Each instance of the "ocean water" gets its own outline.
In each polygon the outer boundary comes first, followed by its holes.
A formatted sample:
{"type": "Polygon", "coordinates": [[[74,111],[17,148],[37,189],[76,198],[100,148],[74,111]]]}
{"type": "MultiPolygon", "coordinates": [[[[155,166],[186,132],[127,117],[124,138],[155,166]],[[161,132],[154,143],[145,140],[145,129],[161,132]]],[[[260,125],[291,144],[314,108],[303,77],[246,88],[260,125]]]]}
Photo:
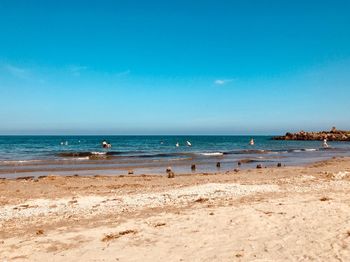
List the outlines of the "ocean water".
{"type": "Polygon", "coordinates": [[[350,156],[350,142],[330,142],[330,149],[323,149],[321,141],[290,141],[272,140],[272,136],[138,136],[0,136],[0,177],[12,177],[34,175],[60,174],[65,175],[79,174],[86,175],[107,174],[111,175],[126,174],[129,170],[133,170],[135,174],[150,173],[164,173],[166,166],[171,166],[176,172],[185,173],[193,172],[189,167],[193,164],[197,165],[196,172],[212,172],[217,171],[216,163],[221,162],[221,171],[236,168],[238,160],[245,163],[239,168],[248,168],[261,164],[265,166],[272,166],[281,163],[285,165],[291,165],[302,164],[325,159],[335,156],[350,156]],[[100,142],[105,139],[113,146],[109,149],[103,149],[100,142]],[[256,141],[254,146],[248,145],[251,137],[256,141]],[[192,146],[187,145],[188,140],[192,146]]]}

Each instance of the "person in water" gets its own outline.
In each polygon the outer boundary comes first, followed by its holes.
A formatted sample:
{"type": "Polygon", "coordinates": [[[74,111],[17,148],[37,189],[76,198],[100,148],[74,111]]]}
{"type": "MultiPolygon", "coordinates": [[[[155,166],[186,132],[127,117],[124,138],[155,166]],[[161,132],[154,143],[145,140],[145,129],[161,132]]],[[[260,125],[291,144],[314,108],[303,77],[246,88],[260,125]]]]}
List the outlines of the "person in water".
{"type": "Polygon", "coordinates": [[[324,138],[323,142],[323,146],[324,148],[328,148],[329,146],[327,143],[327,138],[324,138]]]}
{"type": "Polygon", "coordinates": [[[249,144],[252,146],[254,145],[254,139],[252,137],[249,144]]]}
{"type": "Polygon", "coordinates": [[[111,148],[112,146],[110,143],[105,140],[103,140],[102,143],[101,142],[103,148],[111,148]]]}

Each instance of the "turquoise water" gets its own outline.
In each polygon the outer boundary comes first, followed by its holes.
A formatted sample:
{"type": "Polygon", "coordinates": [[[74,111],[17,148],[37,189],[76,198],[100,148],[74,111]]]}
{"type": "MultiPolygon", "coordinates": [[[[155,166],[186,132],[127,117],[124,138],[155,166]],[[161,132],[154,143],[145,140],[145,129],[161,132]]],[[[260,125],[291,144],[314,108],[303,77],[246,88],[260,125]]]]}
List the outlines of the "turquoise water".
{"type": "Polygon", "coordinates": [[[0,175],[7,176],[23,172],[44,173],[48,170],[64,174],[79,173],[84,174],[115,174],[124,173],[130,169],[142,172],[164,172],[164,168],[170,165],[180,172],[190,172],[189,165],[197,164],[197,171],[216,171],[216,162],[222,162],[221,169],[228,170],[234,168],[238,160],[250,160],[243,167],[251,167],[259,163],[267,166],[274,165],[279,162],[290,165],[301,164],[324,159],[334,156],[350,156],[350,142],[330,142],[331,149],[323,150],[321,141],[288,141],[272,140],[270,136],[138,136],[0,136],[0,175]],[[113,145],[111,149],[103,149],[100,142],[105,139],[113,145]],[[248,145],[251,138],[255,140],[255,146],[248,145]],[[192,146],[187,145],[188,140],[192,146]]]}

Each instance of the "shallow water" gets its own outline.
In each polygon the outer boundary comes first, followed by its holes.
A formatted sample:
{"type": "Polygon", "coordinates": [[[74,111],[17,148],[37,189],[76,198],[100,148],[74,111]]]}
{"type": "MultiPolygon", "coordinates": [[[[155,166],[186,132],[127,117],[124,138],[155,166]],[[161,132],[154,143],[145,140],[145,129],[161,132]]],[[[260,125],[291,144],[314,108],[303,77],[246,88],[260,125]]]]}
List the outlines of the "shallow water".
{"type": "Polygon", "coordinates": [[[290,141],[272,140],[270,136],[254,136],[255,146],[248,145],[252,136],[0,136],[0,177],[12,177],[24,175],[52,174],[65,175],[77,174],[86,175],[106,174],[111,175],[126,174],[128,170],[134,170],[134,174],[151,173],[164,173],[164,169],[171,165],[175,172],[186,173],[192,172],[190,166],[196,163],[196,172],[217,172],[216,162],[221,162],[220,171],[232,170],[237,167],[237,161],[249,162],[243,164],[240,168],[254,167],[258,164],[265,166],[273,166],[279,163],[290,165],[303,164],[325,159],[335,156],[350,156],[350,142],[330,142],[331,149],[322,149],[322,141],[290,141]],[[105,139],[113,145],[111,149],[103,149],[100,142],[105,139]],[[189,140],[192,146],[186,145],[189,140]],[[179,143],[179,147],[175,147],[176,143],[179,143]]]}

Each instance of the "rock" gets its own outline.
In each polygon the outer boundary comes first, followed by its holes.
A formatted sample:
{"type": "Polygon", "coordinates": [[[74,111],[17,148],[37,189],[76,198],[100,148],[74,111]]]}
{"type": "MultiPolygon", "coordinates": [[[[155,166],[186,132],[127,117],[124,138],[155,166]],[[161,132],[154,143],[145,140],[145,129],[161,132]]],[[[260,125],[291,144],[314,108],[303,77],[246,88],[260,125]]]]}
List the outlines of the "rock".
{"type": "Polygon", "coordinates": [[[171,171],[167,173],[168,176],[166,177],[170,178],[174,178],[175,177],[175,173],[171,171]]]}
{"type": "Polygon", "coordinates": [[[167,177],[170,178],[174,178],[175,177],[175,173],[172,171],[171,167],[169,167],[166,169],[167,177]]]}
{"type": "Polygon", "coordinates": [[[239,169],[235,168],[233,171],[236,173],[239,172],[239,169]]]}
{"type": "Polygon", "coordinates": [[[41,229],[39,229],[36,231],[36,235],[43,235],[44,233],[45,232],[41,229]]]}
{"type": "Polygon", "coordinates": [[[323,141],[321,140],[326,139],[329,141],[350,141],[350,131],[339,130],[334,127],[329,131],[313,132],[306,132],[302,131],[295,133],[286,132],[285,136],[281,136],[273,137],[274,140],[316,140],[323,141]]]}
{"type": "Polygon", "coordinates": [[[246,158],[248,159],[242,159],[239,161],[241,164],[245,164],[254,162],[257,160],[246,158]]]}
{"type": "Polygon", "coordinates": [[[133,170],[129,170],[128,173],[130,175],[134,174],[134,171],[133,170]]]}
{"type": "Polygon", "coordinates": [[[25,176],[21,177],[17,177],[16,180],[32,180],[36,177],[32,176],[25,176]]]}

